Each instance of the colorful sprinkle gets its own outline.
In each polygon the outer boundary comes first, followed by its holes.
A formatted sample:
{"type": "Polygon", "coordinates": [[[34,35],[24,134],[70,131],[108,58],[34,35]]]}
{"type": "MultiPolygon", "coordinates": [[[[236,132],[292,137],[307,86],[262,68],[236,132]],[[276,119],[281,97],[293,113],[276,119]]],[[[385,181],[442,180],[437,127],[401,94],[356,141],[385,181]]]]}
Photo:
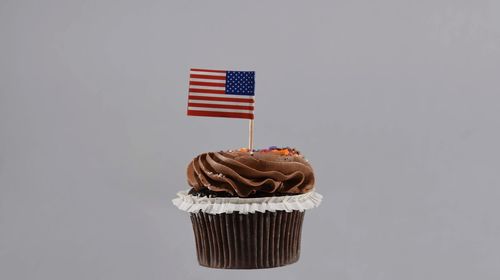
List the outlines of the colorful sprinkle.
{"type": "Polygon", "coordinates": [[[284,156],[300,156],[300,152],[294,149],[295,148],[286,147],[280,148],[276,146],[270,146],[269,148],[263,149],[255,149],[251,150],[247,148],[240,148],[235,151],[253,154],[254,152],[265,153],[271,153],[278,154],[284,156]]]}

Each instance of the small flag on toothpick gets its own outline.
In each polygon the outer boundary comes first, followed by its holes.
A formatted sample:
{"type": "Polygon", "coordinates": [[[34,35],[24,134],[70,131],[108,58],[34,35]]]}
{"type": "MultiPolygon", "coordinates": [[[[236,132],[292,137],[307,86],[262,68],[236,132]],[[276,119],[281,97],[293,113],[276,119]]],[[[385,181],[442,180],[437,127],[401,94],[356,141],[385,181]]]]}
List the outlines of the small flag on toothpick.
{"type": "MultiPolygon", "coordinates": [[[[190,73],[188,102],[187,115],[192,116],[220,117],[231,118],[254,119],[254,113],[255,75],[255,71],[237,71],[215,70],[191,68],[190,73]]],[[[253,121],[251,124],[253,135],[253,121]]]]}

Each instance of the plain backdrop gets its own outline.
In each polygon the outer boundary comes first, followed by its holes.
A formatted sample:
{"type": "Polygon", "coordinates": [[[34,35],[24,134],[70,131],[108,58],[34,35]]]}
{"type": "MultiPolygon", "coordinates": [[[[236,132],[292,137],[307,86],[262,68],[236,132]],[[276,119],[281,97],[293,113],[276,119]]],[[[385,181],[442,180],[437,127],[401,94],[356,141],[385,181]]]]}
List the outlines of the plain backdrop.
{"type": "Polygon", "coordinates": [[[375,280],[500,279],[500,2],[492,0],[354,1],[222,1],[0,0],[0,280],[36,279],[109,279],[366,279],[375,280]],[[187,214],[176,209],[171,202],[178,190],[187,189],[185,170],[190,159],[202,152],[243,147],[247,141],[246,120],[186,117],[188,71],[190,67],[257,71],[255,139],[256,147],[291,146],[300,149],[315,167],[318,191],[325,196],[323,205],[306,213],[300,262],[287,267],[255,271],[214,270],[197,266],[192,228],[187,214]]]}

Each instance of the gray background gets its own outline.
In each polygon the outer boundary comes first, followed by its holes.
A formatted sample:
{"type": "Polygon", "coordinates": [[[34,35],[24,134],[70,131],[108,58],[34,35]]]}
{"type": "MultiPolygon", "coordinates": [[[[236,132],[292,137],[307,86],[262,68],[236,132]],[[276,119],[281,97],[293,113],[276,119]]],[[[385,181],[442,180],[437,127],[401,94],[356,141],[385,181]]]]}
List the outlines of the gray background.
{"type": "Polygon", "coordinates": [[[231,1],[0,1],[0,279],[396,279],[500,279],[500,244],[500,148],[500,1],[476,1],[365,1],[231,1]],[[205,269],[197,266],[191,225],[187,214],[177,210],[170,201],[178,190],[187,188],[184,169],[192,157],[202,152],[246,146],[247,123],[243,120],[186,117],[188,68],[192,66],[221,69],[252,70],[257,71],[256,146],[289,145],[301,149],[316,169],[318,191],[326,196],[322,206],[306,213],[301,262],[288,267],[259,271],[229,271],[205,269]]]}

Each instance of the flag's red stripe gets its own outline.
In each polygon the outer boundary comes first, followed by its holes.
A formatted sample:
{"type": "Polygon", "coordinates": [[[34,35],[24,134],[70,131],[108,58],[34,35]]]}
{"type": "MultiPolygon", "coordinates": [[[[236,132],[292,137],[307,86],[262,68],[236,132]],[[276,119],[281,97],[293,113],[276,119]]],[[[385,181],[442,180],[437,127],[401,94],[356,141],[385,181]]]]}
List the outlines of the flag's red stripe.
{"type": "Polygon", "coordinates": [[[190,87],[189,92],[198,93],[203,93],[220,94],[225,94],[225,90],[221,90],[205,89],[199,89],[191,88],[190,87]]]}
{"type": "Polygon", "coordinates": [[[250,98],[237,98],[223,97],[197,96],[191,96],[190,94],[189,99],[194,100],[198,100],[217,101],[238,102],[245,103],[254,103],[254,100],[250,98]]]}
{"type": "Polygon", "coordinates": [[[190,81],[189,85],[204,86],[208,86],[221,87],[225,87],[225,83],[208,82],[202,82],[194,81],[190,81]]]}
{"type": "Polygon", "coordinates": [[[244,113],[224,112],[204,111],[190,110],[188,110],[187,114],[191,116],[197,116],[216,117],[237,118],[249,119],[253,119],[255,115],[248,113],[244,113]]]}
{"type": "Polygon", "coordinates": [[[224,73],[227,71],[223,70],[215,70],[203,69],[195,68],[191,68],[191,71],[200,71],[207,72],[220,73],[224,73]]]}
{"type": "Polygon", "coordinates": [[[208,79],[220,80],[224,80],[227,78],[224,76],[220,76],[208,75],[194,74],[190,74],[190,78],[208,79]]]}
{"type": "Polygon", "coordinates": [[[196,107],[215,108],[231,109],[244,110],[254,110],[254,107],[252,106],[231,105],[217,104],[197,103],[188,103],[188,107],[196,107]]]}

